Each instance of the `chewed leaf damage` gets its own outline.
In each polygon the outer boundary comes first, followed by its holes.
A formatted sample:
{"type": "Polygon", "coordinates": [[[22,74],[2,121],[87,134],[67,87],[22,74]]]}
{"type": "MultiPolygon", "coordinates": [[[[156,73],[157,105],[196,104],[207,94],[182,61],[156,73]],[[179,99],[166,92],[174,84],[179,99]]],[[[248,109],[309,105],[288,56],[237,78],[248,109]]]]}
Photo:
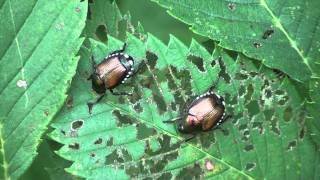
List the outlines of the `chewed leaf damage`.
{"type": "MultiPolygon", "coordinates": [[[[281,84],[275,81],[274,72],[241,56],[233,58],[217,47],[212,55],[194,40],[189,48],[172,36],[167,46],[150,34],[144,43],[129,33],[127,41],[128,51],[135,59],[146,59],[135,64],[144,63],[141,71],[136,75],[134,80],[125,85],[119,87],[119,91],[132,89],[133,96],[120,97],[109,95],[96,106],[94,112],[90,115],[85,109],[87,99],[92,99],[95,95],[90,89],[90,82],[85,81],[85,71],[90,70],[89,59],[90,51],[84,48],[80,53],[82,58],[80,62],[78,73],[73,83],[70,94],[76,101],[71,109],[67,104],[62,111],[72,112],[75,117],[69,118],[67,113],[59,113],[53,126],[57,129],[50,135],[57,141],[66,145],[57,153],[76,163],[67,170],[73,173],[88,178],[104,178],[109,174],[117,174],[117,178],[184,178],[192,176],[200,178],[231,172],[242,178],[263,177],[263,165],[256,154],[263,153],[266,146],[277,151],[284,150],[279,146],[270,146],[263,136],[267,136],[276,144],[282,142],[285,147],[284,153],[295,151],[303,139],[292,135],[286,139],[280,140],[281,135],[289,130],[300,132],[300,128],[294,128],[301,125],[296,120],[301,119],[301,115],[295,112],[300,108],[291,104],[291,98],[281,84]],[[186,105],[198,95],[207,91],[219,76],[220,80],[214,92],[224,97],[226,110],[233,116],[218,128],[212,131],[201,133],[189,143],[182,142],[186,136],[179,133],[174,126],[163,123],[163,121],[173,118],[187,109],[186,105]],[[84,124],[74,124],[73,128],[79,131],[78,136],[66,136],[60,130],[67,130],[75,118],[83,120],[84,124]],[[78,86],[85,87],[80,91],[76,90],[78,86]],[[240,153],[242,158],[232,155],[240,153]],[[255,140],[261,137],[261,142],[255,140]],[[73,153],[76,149],[77,154],[73,153]]],[[[99,59],[120,47],[123,43],[109,36],[107,45],[91,40],[91,48],[94,55],[99,59]]],[[[294,163],[288,162],[292,167],[294,163]]]]}

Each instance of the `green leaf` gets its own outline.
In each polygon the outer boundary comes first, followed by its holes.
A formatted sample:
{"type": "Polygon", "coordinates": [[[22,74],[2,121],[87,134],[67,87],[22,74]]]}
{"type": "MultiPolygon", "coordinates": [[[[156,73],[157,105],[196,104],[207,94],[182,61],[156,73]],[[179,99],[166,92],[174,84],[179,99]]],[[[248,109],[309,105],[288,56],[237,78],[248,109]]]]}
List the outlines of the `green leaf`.
{"type": "Polygon", "coordinates": [[[320,49],[320,23],[319,25],[320,12],[318,8],[320,5],[320,0],[308,0],[304,1],[294,0],[289,1],[277,0],[228,1],[221,0],[207,1],[181,0],[151,0],[156,2],[160,5],[168,9],[169,14],[178,19],[190,25],[192,30],[199,34],[220,42],[219,45],[224,48],[238,51],[248,56],[259,60],[268,67],[278,69],[286,73],[292,78],[299,81],[306,81],[311,77],[320,78],[320,49]]]}
{"type": "Polygon", "coordinates": [[[29,166],[37,153],[36,150],[42,135],[46,129],[49,122],[61,107],[66,97],[65,94],[75,73],[79,58],[75,56],[83,41],[79,37],[84,26],[87,10],[87,2],[55,0],[51,1],[40,1],[32,0],[28,1],[16,0],[7,0],[1,2],[0,17],[0,40],[1,44],[0,49],[0,117],[6,117],[0,123],[0,161],[1,165],[0,172],[0,179],[17,179],[29,166]]]}
{"type": "Polygon", "coordinates": [[[109,36],[107,45],[91,40],[91,48],[81,48],[81,57],[78,70],[70,90],[70,98],[69,102],[56,117],[52,126],[56,129],[50,134],[51,138],[64,145],[57,153],[64,158],[75,162],[67,171],[73,174],[90,179],[106,179],[153,178],[176,179],[187,178],[260,179],[270,179],[276,177],[280,179],[319,179],[319,154],[308,133],[301,134],[304,128],[303,122],[305,118],[301,105],[294,102],[301,97],[289,96],[285,90],[292,87],[290,81],[286,80],[281,84],[271,70],[242,56],[233,59],[220,49],[216,49],[212,55],[194,40],[188,48],[172,35],[167,46],[158,39],[150,34],[144,42],[129,34],[127,41],[128,47],[126,52],[134,57],[137,68],[141,62],[142,67],[137,75],[130,79],[127,84],[118,86],[115,91],[133,92],[133,96],[114,96],[110,93],[98,104],[94,106],[92,116],[88,112],[87,102],[93,100],[97,97],[91,89],[91,82],[86,80],[90,73],[91,66],[90,62],[91,50],[96,60],[101,60],[111,52],[120,49],[124,43],[109,36]],[[176,117],[183,112],[186,102],[207,91],[213,84],[220,74],[221,78],[216,88],[217,93],[226,98],[227,113],[234,116],[221,125],[221,129],[200,133],[195,140],[182,144],[183,139],[188,137],[178,133],[172,124],[163,123],[163,121],[176,117]],[[71,130],[71,124],[78,121],[84,121],[83,125],[76,130],[71,130]],[[223,62],[221,68],[217,61],[219,58],[223,62]],[[260,71],[264,71],[265,75],[261,75],[260,71]]]}
{"type": "Polygon", "coordinates": [[[310,95],[312,100],[308,102],[307,103],[308,116],[309,118],[307,122],[306,123],[310,132],[310,133],[314,140],[319,146],[320,144],[320,115],[319,111],[320,107],[320,94],[319,90],[320,82],[319,80],[312,80],[310,83],[310,95]]]}
{"type": "Polygon", "coordinates": [[[105,42],[106,34],[111,34],[109,35],[117,36],[118,34],[119,22],[122,18],[122,16],[115,2],[112,3],[108,0],[97,0],[93,2],[95,3],[90,4],[89,6],[91,14],[88,18],[88,20],[84,31],[87,37],[96,38],[101,40],[105,42]]]}

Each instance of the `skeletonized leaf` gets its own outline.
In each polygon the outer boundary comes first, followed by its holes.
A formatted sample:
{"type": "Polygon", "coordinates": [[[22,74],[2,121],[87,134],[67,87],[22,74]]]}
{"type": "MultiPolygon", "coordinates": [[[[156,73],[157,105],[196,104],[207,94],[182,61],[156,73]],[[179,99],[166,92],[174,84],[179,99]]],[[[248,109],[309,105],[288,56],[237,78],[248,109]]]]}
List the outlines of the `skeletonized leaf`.
{"type": "Polygon", "coordinates": [[[70,91],[69,101],[58,115],[52,125],[55,129],[49,136],[65,145],[58,151],[58,155],[74,162],[67,172],[90,179],[99,179],[108,178],[119,179],[140,178],[190,178],[257,179],[270,179],[274,177],[281,179],[309,179],[319,175],[319,155],[308,133],[303,133],[305,116],[298,103],[292,103],[300,97],[288,96],[286,90],[294,87],[287,79],[282,84],[278,81],[272,71],[241,56],[233,59],[220,49],[216,49],[212,55],[194,40],[188,48],[172,35],[167,46],[149,33],[145,43],[129,34],[127,41],[128,47],[126,52],[136,59],[136,68],[142,62],[142,66],[137,75],[132,78],[124,85],[117,87],[115,91],[133,92],[133,96],[114,96],[108,93],[104,99],[94,107],[92,116],[88,113],[87,102],[92,100],[96,97],[91,88],[91,82],[86,80],[91,71],[90,56],[91,50],[96,60],[101,60],[111,52],[120,49],[123,43],[109,36],[107,45],[91,40],[91,48],[82,48],[80,65],[70,91]],[[172,124],[166,124],[162,121],[176,117],[183,112],[187,101],[207,91],[219,76],[222,76],[215,90],[226,99],[227,113],[234,115],[218,129],[214,131],[200,133],[195,140],[182,144],[183,139],[188,137],[177,132],[172,124]],[[222,67],[218,62],[219,58],[222,62],[222,67]],[[78,125],[75,131],[72,126],[78,125]],[[263,71],[265,75],[261,75],[259,71],[263,71]]]}
{"type": "Polygon", "coordinates": [[[320,77],[320,65],[319,61],[320,51],[320,26],[319,22],[320,16],[320,12],[318,8],[320,5],[320,0],[307,0],[303,1],[293,0],[288,1],[278,0],[255,0],[233,1],[217,0],[205,1],[183,0],[151,0],[168,9],[169,14],[186,23],[192,25],[191,29],[195,32],[220,42],[219,45],[225,48],[242,52],[249,57],[257,59],[267,66],[273,68],[278,69],[286,73],[291,77],[299,81],[304,81],[310,79],[310,77],[320,77]]]}
{"type": "Polygon", "coordinates": [[[83,28],[87,12],[87,2],[57,0],[49,1],[40,1],[32,0],[28,1],[16,0],[7,0],[0,3],[0,74],[0,116],[5,118],[0,123],[0,161],[1,165],[0,172],[0,179],[17,179],[29,166],[37,153],[36,150],[43,132],[47,129],[47,125],[56,113],[61,107],[66,97],[65,94],[75,73],[79,57],[75,57],[83,40],[78,38],[83,28]]]}

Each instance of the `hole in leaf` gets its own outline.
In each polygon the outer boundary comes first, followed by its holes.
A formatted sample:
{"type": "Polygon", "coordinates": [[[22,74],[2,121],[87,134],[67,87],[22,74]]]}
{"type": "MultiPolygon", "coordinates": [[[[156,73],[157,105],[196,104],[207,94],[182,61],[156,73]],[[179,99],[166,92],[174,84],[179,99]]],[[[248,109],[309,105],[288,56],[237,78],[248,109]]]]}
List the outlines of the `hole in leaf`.
{"type": "Polygon", "coordinates": [[[68,109],[72,108],[73,106],[73,96],[71,95],[69,95],[66,101],[66,105],[68,109]]]}
{"type": "Polygon", "coordinates": [[[256,165],[256,163],[254,163],[250,162],[246,164],[245,168],[247,171],[251,171],[255,169],[256,165]]]}
{"type": "Polygon", "coordinates": [[[241,131],[247,129],[247,126],[249,125],[245,124],[241,124],[239,127],[240,132],[241,131]]]}
{"type": "Polygon", "coordinates": [[[81,11],[80,7],[76,7],[75,10],[77,13],[81,12],[81,11]]]}
{"type": "Polygon", "coordinates": [[[292,108],[289,106],[285,109],[284,114],[284,119],[287,123],[288,122],[291,120],[293,112],[292,108]]]}
{"type": "Polygon", "coordinates": [[[287,101],[288,103],[289,97],[287,96],[285,96],[281,98],[278,102],[279,105],[285,105],[286,103],[287,101]]]}
{"type": "Polygon", "coordinates": [[[196,65],[198,69],[202,72],[205,72],[204,64],[203,62],[203,58],[197,56],[191,55],[190,55],[186,58],[195,65],[196,65]]]}
{"type": "Polygon", "coordinates": [[[151,160],[147,161],[148,166],[149,165],[151,173],[156,173],[161,171],[165,168],[167,161],[167,159],[164,159],[167,156],[164,156],[163,159],[164,160],[151,160]]]}
{"type": "Polygon", "coordinates": [[[263,34],[262,38],[265,39],[271,38],[271,37],[274,32],[274,30],[273,29],[270,29],[266,30],[263,34]]]}
{"type": "Polygon", "coordinates": [[[126,149],[122,149],[121,152],[122,156],[125,161],[132,161],[132,158],[128,151],[126,149]]]}
{"type": "Polygon", "coordinates": [[[105,25],[99,25],[96,29],[95,35],[96,33],[97,38],[104,42],[108,41],[107,40],[107,29],[105,25]]]}
{"type": "Polygon", "coordinates": [[[112,146],[113,144],[113,137],[110,137],[110,140],[109,138],[106,144],[108,146],[112,146]]]}
{"type": "Polygon", "coordinates": [[[247,141],[249,140],[250,135],[250,131],[247,129],[246,128],[243,132],[243,136],[242,140],[247,141]]]}
{"type": "Polygon", "coordinates": [[[152,70],[153,69],[154,69],[156,65],[158,59],[157,55],[149,51],[146,52],[146,57],[148,64],[152,70]]]}
{"type": "Polygon", "coordinates": [[[118,127],[123,127],[121,126],[133,124],[133,121],[131,117],[126,115],[121,114],[119,110],[114,110],[112,114],[118,119],[117,124],[118,127]]]}
{"type": "Polygon", "coordinates": [[[262,44],[257,42],[254,42],[253,45],[255,48],[261,48],[262,46],[262,44]]]}
{"type": "Polygon", "coordinates": [[[246,145],[244,149],[244,150],[248,152],[253,150],[254,148],[255,147],[251,144],[247,145],[246,145]]]}
{"type": "Polygon", "coordinates": [[[137,124],[136,129],[137,127],[137,139],[144,139],[148,137],[152,136],[156,134],[156,130],[152,128],[148,127],[144,124],[137,124]]]}
{"type": "Polygon", "coordinates": [[[103,138],[99,138],[93,143],[97,145],[102,143],[103,140],[101,139],[103,138]]]}
{"type": "Polygon", "coordinates": [[[265,89],[265,96],[268,100],[272,95],[272,91],[269,89],[265,89]]]}
{"type": "Polygon", "coordinates": [[[279,123],[277,117],[274,117],[271,122],[271,129],[275,134],[280,135],[281,134],[279,126],[279,123]]]}
{"type": "Polygon", "coordinates": [[[215,67],[216,63],[217,65],[216,60],[212,60],[211,64],[209,64],[213,67],[215,67]]]}
{"type": "Polygon", "coordinates": [[[201,179],[200,177],[202,173],[202,170],[199,164],[195,164],[194,166],[183,168],[177,176],[176,179],[190,179],[190,177],[194,178],[195,179],[201,179]]]}
{"type": "Polygon", "coordinates": [[[113,152],[105,157],[105,165],[113,164],[117,162],[120,163],[124,163],[124,159],[118,154],[117,150],[114,150],[113,152]]]}
{"type": "Polygon", "coordinates": [[[64,135],[66,135],[66,131],[62,130],[60,132],[64,135]]]}
{"type": "Polygon", "coordinates": [[[224,136],[228,136],[230,134],[229,131],[230,130],[225,129],[221,129],[222,132],[224,136]]]}
{"type": "Polygon", "coordinates": [[[244,74],[238,72],[238,73],[235,74],[235,79],[238,80],[244,80],[248,79],[248,75],[244,74]]]}
{"type": "Polygon", "coordinates": [[[94,158],[96,155],[95,153],[90,153],[90,157],[94,158]]]}
{"type": "Polygon", "coordinates": [[[236,8],[236,4],[234,3],[229,3],[228,5],[228,9],[232,11],[234,11],[236,8]]]}
{"type": "Polygon", "coordinates": [[[297,145],[297,141],[295,140],[291,141],[290,141],[287,148],[287,151],[292,151],[297,145]]]}
{"type": "Polygon", "coordinates": [[[263,123],[261,122],[253,122],[252,128],[254,129],[258,129],[260,134],[262,134],[264,129],[263,128],[263,123]]]}
{"type": "Polygon", "coordinates": [[[241,96],[245,94],[246,90],[246,89],[242,84],[239,89],[239,96],[241,96]]]}
{"type": "Polygon", "coordinates": [[[279,90],[276,90],[274,94],[279,95],[284,95],[285,93],[285,91],[281,90],[277,89],[279,90]]]}
{"type": "Polygon", "coordinates": [[[214,144],[216,140],[214,136],[214,133],[210,133],[204,132],[198,137],[200,137],[201,147],[204,147],[205,149],[209,148],[212,144],[214,144]]]}
{"type": "Polygon", "coordinates": [[[220,68],[219,77],[223,77],[224,80],[228,83],[230,83],[231,79],[231,78],[227,72],[227,70],[224,62],[223,61],[223,60],[220,56],[217,60],[220,68]]]}
{"type": "Polygon", "coordinates": [[[142,105],[141,107],[140,103],[136,103],[136,105],[135,103],[133,107],[136,112],[141,113],[143,110],[142,105]]]}
{"type": "Polygon", "coordinates": [[[68,148],[69,147],[71,149],[75,150],[79,150],[80,148],[80,147],[79,143],[72,143],[74,144],[69,144],[68,148]]]}
{"type": "Polygon", "coordinates": [[[44,111],[45,116],[49,116],[49,111],[45,110],[47,111],[44,111]]]}
{"type": "Polygon", "coordinates": [[[252,101],[246,105],[247,110],[248,108],[249,116],[252,117],[260,112],[260,110],[259,106],[258,101],[254,100],[255,101],[252,101]]]}
{"type": "Polygon", "coordinates": [[[165,102],[163,98],[160,93],[161,92],[156,92],[158,93],[152,93],[154,101],[155,101],[159,112],[159,114],[163,114],[167,111],[167,107],[165,102]]]}
{"type": "Polygon", "coordinates": [[[265,118],[267,121],[271,121],[272,118],[274,114],[274,110],[272,109],[268,109],[264,111],[265,118]]]}
{"type": "Polygon", "coordinates": [[[80,127],[81,129],[84,123],[85,122],[81,119],[78,120],[76,120],[71,123],[71,129],[72,131],[76,131],[80,129],[80,127]]]}
{"type": "Polygon", "coordinates": [[[164,173],[158,178],[161,179],[172,179],[172,174],[168,172],[164,173]]]}
{"type": "Polygon", "coordinates": [[[303,139],[305,134],[305,128],[302,128],[300,131],[299,135],[300,139],[303,139]]]}
{"type": "Polygon", "coordinates": [[[259,73],[255,72],[249,72],[249,74],[251,77],[255,77],[259,75],[259,73]]]}

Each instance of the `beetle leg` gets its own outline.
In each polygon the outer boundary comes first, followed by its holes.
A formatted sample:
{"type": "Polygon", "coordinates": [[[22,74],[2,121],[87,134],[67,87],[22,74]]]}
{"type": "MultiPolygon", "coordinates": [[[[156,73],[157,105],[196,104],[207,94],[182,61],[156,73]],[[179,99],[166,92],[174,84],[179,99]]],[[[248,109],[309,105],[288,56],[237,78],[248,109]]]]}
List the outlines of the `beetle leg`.
{"type": "Polygon", "coordinates": [[[183,140],[183,142],[187,142],[191,140],[197,136],[195,134],[191,134],[191,135],[183,140]]]}
{"type": "MultiPolygon", "coordinates": [[[[91,59],[92,70],[93,68],[94,70],[96,66],[96,62],[94,57],[92,54],[91,59]]],[[[92,78],[92,73],[87,79],[87,80],[91,80],[92,78]]]]}
{"type": "Polygon", "coordinates": [[[121,92],[114,92],[111,88],[110,91],[113,95],[117,96],[122,95],[127,95],[131,96],[132,94],[133,93],[121,92]]]}
{"type": "Polygon", "coordinates": [[[92,80],[92,74],[86,79],[88,80],[92,80]]]}
{"type": "Polygon", "coordinates": [[[179,117],[168,120],[162,122],[164,123],[173,123],[178,120],[183,118],[181,117],[183,116],[179,116],[179,117]]]}
{"type": "Polygon", "coordinates": [[[94,69],[96,65],[97,64],[93,55],[91,56],[92,68],[94,69]]]}
{"type": "Polygon", "coordinates": [[[127,46],[127,42],[126,44],[125,42],[121,50],[120,51],[120,52],[124,52],[127,46]]]}
{"type": "Polygon", "coordinates": [[[216,102],[217,102],[218,105],[222,105],[224,108],[225,106],[224,98],[221,96],[217,94],[213,94],[213,98],[214,97],[216,102]]]}
{"type": "Polygon", "coordinates": [[[94,105],[101,101],[105,94],[103,94],[99,96],[96,100],[92,102],[88,102],[87,104],[89,111],[90,114],[92,114],[92,109],[94,105]]]}

